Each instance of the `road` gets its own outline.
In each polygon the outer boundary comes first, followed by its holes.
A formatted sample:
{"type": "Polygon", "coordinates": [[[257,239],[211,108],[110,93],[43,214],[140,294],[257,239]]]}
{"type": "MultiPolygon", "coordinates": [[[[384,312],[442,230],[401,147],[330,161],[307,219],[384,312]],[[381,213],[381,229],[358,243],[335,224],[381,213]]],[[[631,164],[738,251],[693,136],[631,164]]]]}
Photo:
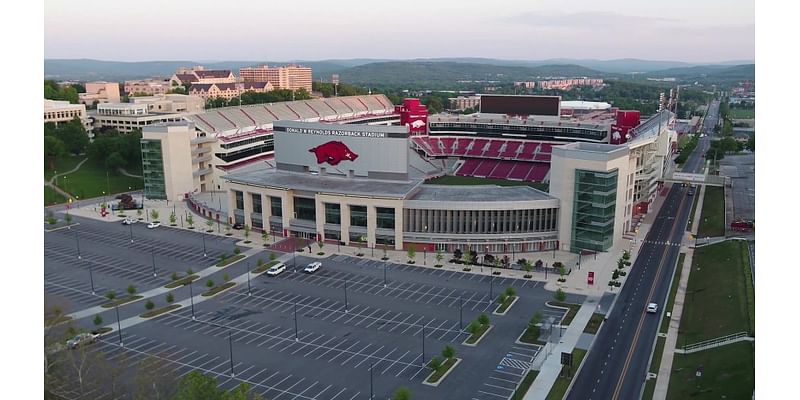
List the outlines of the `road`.
{"type": "MultiPolygon", "coordinates": [[[[645,380],[651,353],[674,271],[692,204],[693,197],[687,195],[688,188],[675,184],[670,190],[654,222],[643,243],[635,262],[628,272],[627,281],[617,298],[614,308],[608,316],[605,327],[600,332],[567,399],[633,399],[640,398],[645,380]],[[658,314],[646,314],[645,309],[648,302],[654,302],[660,305],[658,314]]],[[[706,151],[718,117],[719,101],[711,104],[703,128],[707,136],[700,139],[697,147],[683,168],[684,172],[702,172],[705,160],[699,156],[706,151]]]]}

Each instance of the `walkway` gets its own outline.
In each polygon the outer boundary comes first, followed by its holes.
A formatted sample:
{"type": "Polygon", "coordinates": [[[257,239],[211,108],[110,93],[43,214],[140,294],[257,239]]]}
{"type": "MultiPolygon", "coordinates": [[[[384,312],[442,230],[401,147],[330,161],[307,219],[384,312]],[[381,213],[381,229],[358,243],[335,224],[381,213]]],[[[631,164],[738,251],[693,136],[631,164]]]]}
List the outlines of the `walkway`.
{"type": "Polygon", "coordinates": [[[119,167],[121,168],[118,168],[118,172],[123,175],[134,178],[138,178],[141,179],[142,177],[143,176],[139,175],[132,174],[128,172],[123,168],[119,167]]]}
{"type": "Polygon", "coordinates": [[[55,191],[68,199],[74,199],[74,196],[73,196],[54,184],[58,176],[64,176],[75,172],[80,169],[80,168],[89,158],[85,158],[76,165],[72,170],[59,174],[55,174],[49,181],[45,181],[44,185],[51,187],[55,191]]]}

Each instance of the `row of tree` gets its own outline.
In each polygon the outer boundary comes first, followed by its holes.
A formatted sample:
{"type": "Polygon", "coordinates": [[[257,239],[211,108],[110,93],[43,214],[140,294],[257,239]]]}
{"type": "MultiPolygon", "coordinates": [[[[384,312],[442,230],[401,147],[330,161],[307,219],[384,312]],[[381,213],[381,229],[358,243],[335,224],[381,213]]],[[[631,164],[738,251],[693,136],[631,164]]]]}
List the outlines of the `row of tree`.
{"type": "Polygon", "coordinates": [[[131,132],[126,134],[122,134],[115,129],[109,129],[96,133],[94,138],[87,148],[86,153],[89,159],[99,163],[103,163],[109,170],[116,172],[119,168],[123,168],[136,170],[140,168],[141,164],[141,147],[140,140],[142,137],[141,129],[136,128],[131,132]]]}
{"type": "Polygon", "coordinates": [[[247,91],[236,97],[229,100],[219,97],[208,99],[206,103],[206,108],[214,108],[243,105],[271,103],[298,100],[308,100],[313,97],[303,88],[293,91],[289,89],[278,89],[263,93],[259,93],[252,91],[247,91]]]}
{"type": "Polygon", "coordinates": [[[51,171],[55,169],[55,163],[56,159],[69,153],[76,155],[83,153],[89,143],[89,139],[87,134],[80,119],[77,117],[67,123],[61,123],[57,126],[52,122],[44,124],[44,151],[45,159],[48,163],[51,171]]]}
{"type": "Polygon", "coordinates": [[[44,80],[44,99],[68,101],[71,103],[77,104],[79,100],[78,93],[86,92],[84,86],[76,84],[77,85],[58,85],[54,80],[44,80]]]}

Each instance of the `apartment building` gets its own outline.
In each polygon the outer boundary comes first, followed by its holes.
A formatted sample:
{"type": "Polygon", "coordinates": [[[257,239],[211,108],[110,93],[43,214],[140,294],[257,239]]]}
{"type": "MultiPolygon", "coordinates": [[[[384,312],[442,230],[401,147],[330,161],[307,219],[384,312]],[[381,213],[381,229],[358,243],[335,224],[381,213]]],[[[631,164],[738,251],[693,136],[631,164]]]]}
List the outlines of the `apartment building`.
{"type": "Polygon", "coordinates": [[[457,98],[448,98],[449,106],[449,110],[464,110],[468,108],[476,107],[480,105],[480,96],[458,96],[457,98]]]}
{"type": "Polygon", "coordinates": [[[195,84],[221,84],[234,83],[236,82],[236,78],[230,70],[207,70],[201,66],[196,66],[190,68],[182,67],[177,70],[170,79],[170,86],[184,85],[188,83],[195,84]]]}
{"type": "Polygon", "coordinates": [[[170,91],[170,83],[168,79],[147,79],[143,80],[129,80],[124,82],[124,91],[127,95],[142,94],[150,96],[157,95],[163,95],[170,91]]]}
{"type": "Polygon", "coordinates": [[[146,104],[148,107],[148,112],[163,113],[179,112],[190,113],[195,113],[203,111],[205,106],[205,100],[199,96],[176,94],[160,94],[162,95],[134,97],[130,98],[130,103],[137,104],[146,104]]]}
{"type": "Polygon", "coordinates": [[[85,85],[86,93],[79,93],[79,102],[86,105],[90,105],[106,103],[119,103],[121,99],[120,95],[119,84],[115,82],[97,81],[93,82],[87,82],[85,85]]]}
{"type": "Polygon", "coordinates": [[[268,82],[272,84],[275,89],[284,89],[297,90],[302,88],[310,93],[312,90],[312,68],[299,65],[292,65],[277,67],[270,67],[267,65],[261,65],[256,67],[248,67],[240,69],[240,79],[244,82],[268,82]]]}

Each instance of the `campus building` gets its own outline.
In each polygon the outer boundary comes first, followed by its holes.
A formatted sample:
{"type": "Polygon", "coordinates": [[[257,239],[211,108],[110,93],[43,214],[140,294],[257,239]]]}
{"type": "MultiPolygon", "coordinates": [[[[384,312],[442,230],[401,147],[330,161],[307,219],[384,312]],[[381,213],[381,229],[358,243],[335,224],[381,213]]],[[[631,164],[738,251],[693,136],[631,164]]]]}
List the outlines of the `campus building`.
{"type": "Polygon", "coordinates": [[[246,67],[240,69],[240,79],[244,82],[268,82],[276,89],[282,89],[297,90],[302,88],[311,94],[312,88],[312,68],[299,65],[292,65],[276,67],[270,67],[266,65],[262,65],[254,67],[246,67]]]}
{"type": "Polygon", "coordinates": [[[72,121],[76,116],[80,119],[85,129],[89,131],[92,129],[90,120],[87,114],[85,104],[72,104],[67,101],[61,101],[45,99],[44,102],[44,123],[52,122],[57,126],[57,124],[72,121]]]}
{"type": "Polygon", "coordinates": [[[129,96],[133,96],[134,94],[151,96],[158,95],[166,95],[171,89],[169,79],[146,79],[144,80],[128,80],[124,82],[124,92],[129,96]]]}
{"type": "Polygon", "coordinates": [[[146,104],[148,112],[153,113],[193,113],[202,112],[205,106],[205,101],[201,98],[197,96],[177,94],[166,94],[162,95],[131,97],[129,102],[133,104],[146,104]]]}
{"type": "Polygon", "coordinates": [[[149,105],[145,103],[107,103],[98,105],[96,110],[89,111],[89,115],[93,121],[93,127],[99,130],[113,128],[122,133],[127,133],[131,132],[135,129],[150,125],[169,122],[178,122],[182,120],[184,113],[170,112],[161,113],[149,111],[149,105]]]}
{"type": "Polygon", "coordinates": [[[448,108],[451,110],[463,110],[476,107],[480,105],[480,96],[460,96],[453,98],[448,98],[448,108]]]}
{"type": "Polygon", "coordinates": [[[111,103],[119,103],[121,100],[119,86],[120,85],[116,82],[94,81],[96,82],[87,82],[85,85],[86,93],[79,93],[79,102],[86,105],[92,106],[96,104],[111,103]]]}

